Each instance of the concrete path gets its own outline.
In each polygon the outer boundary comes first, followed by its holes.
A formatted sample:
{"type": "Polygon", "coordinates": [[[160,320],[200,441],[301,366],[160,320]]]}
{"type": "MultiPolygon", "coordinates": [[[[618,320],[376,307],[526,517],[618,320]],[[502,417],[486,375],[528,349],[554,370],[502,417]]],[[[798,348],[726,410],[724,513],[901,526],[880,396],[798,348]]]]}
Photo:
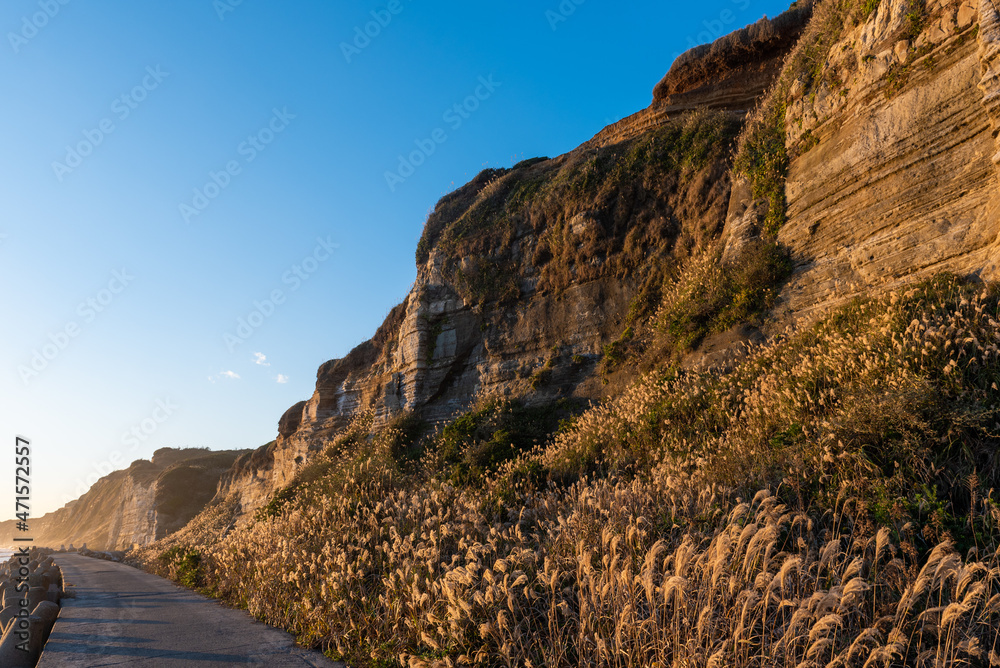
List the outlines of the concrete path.
{"type": "Polygon", "coordinates": [[[62,609],[38,664],[39,668],[126,666],[209,667],[256,665],[275,667],[341,667],[320,654],[296,647],[292,635],[255,621],[242,611],[225,608],[213,600],[177,586],[164,579],[125,565],[72,554],[57,554],[52,556],[62,570],[67,589],[76,592],[76,599],[63,599],[62,609]]]}

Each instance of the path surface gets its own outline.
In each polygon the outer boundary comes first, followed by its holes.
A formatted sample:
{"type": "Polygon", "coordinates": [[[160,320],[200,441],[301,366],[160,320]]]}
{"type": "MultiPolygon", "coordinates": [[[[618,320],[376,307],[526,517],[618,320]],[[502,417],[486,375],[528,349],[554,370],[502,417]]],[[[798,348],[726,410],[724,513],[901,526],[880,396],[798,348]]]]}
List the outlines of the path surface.
{"type": "Polygon", "coordinates": [[[52,556],[61,569],[68,589],[76,592],[76,599],[64,599],[60,614],[38,664],[39,668],[126,666],[209,667],[256,665],[279,667],[332,667],[341,666],[316,653],[295,646],[291,635],[253,620],[243,612],[226,608],[211,599],[177,586],[166,580],[122,564],[71,554],[58,554],[52,556]]]}

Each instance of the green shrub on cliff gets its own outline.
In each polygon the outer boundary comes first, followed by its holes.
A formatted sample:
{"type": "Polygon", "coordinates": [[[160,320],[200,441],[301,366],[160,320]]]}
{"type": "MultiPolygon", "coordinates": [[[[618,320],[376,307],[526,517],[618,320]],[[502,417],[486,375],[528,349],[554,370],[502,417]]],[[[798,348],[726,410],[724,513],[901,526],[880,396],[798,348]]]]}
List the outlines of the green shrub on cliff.
{"type": "Polygon", "coordinates": [[[655,326],[659,332],[661,349],[665,346],[677,352],[684,352],[696,346],[707,334],[724,331],[740,323],[758,324],[773,305],[780,285],[791,272],[792,266],[787,251],[776,242],[769,239],[755,239],[746,243],[736,258],[729,262],[723,262],[717,254],[706,254],[693,259],[666,293],[663,303],[656,317],[655,326]]]}
{"type": "Polygon", "coordinates": [[[481,401],[449,424],[428,443],[427,447],[434,449],[437,461],[433,464],[453,485],[481,485],[484,477],[494,472],[502,465],[534,447],[543,444],[560,426],[562,422],[580,411],[579,402],[563,399],[550,404],[531,406],[525,404],[523,400],[493,400],[481,401]]]}
{"type": "Polygon", "coordinates": [[[785,181],[789,164],[788,154],[786,148],[785,115],[785,104],[777,100],[767,100],[749,123],[741,138],[733,169],[748,180],[754,198],[766,200],[768,206],[763,225],[766,233],[774,235],[786,221],[785,181]]]}

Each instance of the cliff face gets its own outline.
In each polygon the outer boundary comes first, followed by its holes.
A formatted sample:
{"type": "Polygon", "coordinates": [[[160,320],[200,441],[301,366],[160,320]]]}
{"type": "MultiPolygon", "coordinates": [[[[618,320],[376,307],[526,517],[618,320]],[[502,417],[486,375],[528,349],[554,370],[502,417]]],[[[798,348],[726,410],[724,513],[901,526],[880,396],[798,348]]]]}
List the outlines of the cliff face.
{"type": "MultiPolygon", "coordinates": [[[[733,258],[755,238],[768,205],[743,177],[731,180],[735,139],[747,121],[775,111],[782,150],[779,241],[790,250],[796,270],[781,290],[776,323],[809,319],[855,295],[894,286],[943,269],[995,278],[998,258],[997,130],[1000,126],[1000,91],[995,61],[1000,50],[1000,18],[991,0],[883,0],[878,3],[799,3],[779,18],[762,21],[682,56],[655,89],[652,106],[609,127],[575,150],[554,159],[530,160],[505,170],[488,170],[440,201],[428,220],[417,252],[418,276],[406,301],[393,309],[374,337],[343,358],[321,365],[313,397],[290,408],[280,420],[277,440],[240,460],[221,485],[219,499],[240,514],[261,506],[356,416],[369,413],[382,424],[407,411],[433,424],[456,416],[478,395],[521,396],[540,404],[561,397],[594,400],[616,386],[607,365],[608,350],[628,340],[636,316],[659,296],[649,292],[688,257],[724,240],[724,258],[733,258]]],[[[690,359],[723,360],[727,349],[757,333],[733,331],[708,339],[690,359]]]]}
{"type": "MultiPolygon", "coordinates": [[[[32,520],[32,535],[37,543],[52,546],[75,544],[97,550],[125,550],[137,545],[146,545],[180,528],[201,511],[216,493],[219,480],[230,468],[242,451],[211,452],[200,449],[177,450],[165,448],[155,452],[152,461],[138,460],[126,469],[114,472],[102,478],[81,498],[54,512],[32,520]]],[[[17,535],[14,521],[0,523],[0,529],[8,535],[17,535]]]]}
{"type": "MultiPolygon", "coordinates": [[[[425,661],[427,647],[442,648],[447,661],[502,654],[510,646],[559,647],[552,656],[531,656],[532,664],[580,663],[603,633],[608,653],[587,655],[591,663],[609,663],[632,651],[633,663],[645,665],[671,653],[701,664],[771,665],[779,654],[793,664],[815,660],[857,664],[887,647],[900,663],[954,665],[966,658],[946,657],[910,586],[870,584],[856,567],[875,552],[911,575],[973,561],[982,549],[995,561],[996,405],[997,286],[948,275],[916,283],[941,269],[997,279],[1000,103],[1000,17],[992,0],[821,0],[688,53],[657,86],[651,108],[615,124],[569,154],[484,172],[437,204],[417,249],[418,280],[369,342],[319,368],[314,395],[284,413],[276,442],[240,457],[207,510],[167,540],[133,554],[137,562],[175,577],[194,560],[223,597],[351,658],[425,661]],[[633,619],[641,587],[598,595],[588,574],[602,550],[607,581],[616,582],[615,560],[647,551],[646,564],[682,562],[707,535],[742,545],[757,526],[763,542],[736,555],[734,573],[798,531],[799,553],[783,553],[794,571],[806,553],[844,564],[864,589],[904,592],[901,600],[875,596],[846,643],[826,639],[792,650],[777,627],[771,648],[727,655],[745,629],[738,610],[717,610],[714,619],[740,618],[710,643],[700,637],[654,648],[645,631],[622,643],[614,619],[633,619]],[[513,421],[530,422],[530,410],[558,410],[561,397],[610,399],[590,410],[515,438],[513,421]],[[547,572],[523,589],[523,605],[511,603],[509,582],[544,566],[547,572]],[[734,364],[740,343],[790,331],[734,364]],[[849,641],[869,634],[913,640],[873,649],[849,641]],[[820,314],[855,295],[876,296],[808,327],[820,314]],[[419,420],[450,423],[430,436],[412,427],[419,420]],[[516,401],[468,403],[482,394],[521,398],[516,401]],[[361,414],[375,418],[358,429],[342,429],[361,414]],[[860,544],[861,557],[827,551],[860,544]],[[691,370],[699,364],[730,366],[709,374],[691,370]],[[539,598],[544,609],[560,611],[538,625],[539,598]],[[902,608],[914,608],[909,628],[900,625],[902,608]],[[655,372],[630,383],[643,367],[655,372]]],[[[973,666],[983,662],[981,631],[995,637],[995,618],[950,635],[973,666]]],[[[764,565],[719,597],[739,606],[782,568],[764,565]]],[[[830,628],[814,606],[829,590],[773,601],[811,615],[820,636],[830,628]]],[[[677,637],[678,619],[704,619],[701,603],[681,613],[674,597],[661,637],[677,637]]],[[[673,588],[673,572],[649,573],[647,600],[673,588]]]]}
{"type": "Polygon", "coordinates": [[[996,179],[998,82],[996,56],[1000,48],[997,13],[992,0],[929,0],[926,4],[899,0],[883,0],[872,15],[856,26],[847,26],[826,52],[818,83],[807,92],[801,80],[794,81],[784,123],[791,158],[787,182],[788,221],[778,236],[792,250],[798,269],[783,293],[783,307],[797,318],[806,318],[874,287],[884,288],[944,269],[996,279],[1000,249],[997,236],[1000,225],[1000,194],[996,179]]]}
{"type": "Polygon", "coordinates": [[[563,397],[595,399],[602,395],[601,360],[606,346],[621,338],[650,284],[692,252],[710,246],[722,232],[730,200],[730,160],[734,141],[746,116],[779,73],[783,59],[801,33],[812,9],[808,4],[771,21],[766,18],[736,34],[683,56],[657,86],[651,107],[609,127],[577,149],[554,159],[529,160],[506,170],[488,170],[442,199],[429,218],[417,252],[418,276],[406,301],[393,309],[373,338],[341,358],[321,365],[313,397],[290,408],[280,420],[278,440],[239,461],[219,494],[243,512],[263,505],[275,490],[289,484],[303,464],[356,415],[372,412],[380,423],[404,412],[415,412],[431,424],[455,417],[478,395],[527,396],[532,403],[563,397]]]}

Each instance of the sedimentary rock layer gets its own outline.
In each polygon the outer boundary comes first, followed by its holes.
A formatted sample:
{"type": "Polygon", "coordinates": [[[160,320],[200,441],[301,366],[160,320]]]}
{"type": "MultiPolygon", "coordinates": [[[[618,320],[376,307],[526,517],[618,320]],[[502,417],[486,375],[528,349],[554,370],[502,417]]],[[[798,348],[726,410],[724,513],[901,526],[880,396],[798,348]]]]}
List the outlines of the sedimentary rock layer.
{"type": "Polygon", "coordinates": [[[782,309],[796,319],[810,318],[854,295],[899,284],[943,270],[997,277],[1000,193],[992,157],[997,151],[993,115],[996,96],[992,63],[996,13],[990,0],[974,5],[970,0],[927,2],[920,33],[913,37],[909,2],[885,0],[866,22],[847,30],[830,49],[825,73],[837,72],[838,76],[826,76],[823,86],[789,105],[786,121],[790,147],[808,133],[816,144],[792,159],[787,180],[788,221],[778,236],[792,250],[798,269],[783,293],[782,309]],[[977,23],[984,12],[988,20],[977,30],[977,23]]]}

